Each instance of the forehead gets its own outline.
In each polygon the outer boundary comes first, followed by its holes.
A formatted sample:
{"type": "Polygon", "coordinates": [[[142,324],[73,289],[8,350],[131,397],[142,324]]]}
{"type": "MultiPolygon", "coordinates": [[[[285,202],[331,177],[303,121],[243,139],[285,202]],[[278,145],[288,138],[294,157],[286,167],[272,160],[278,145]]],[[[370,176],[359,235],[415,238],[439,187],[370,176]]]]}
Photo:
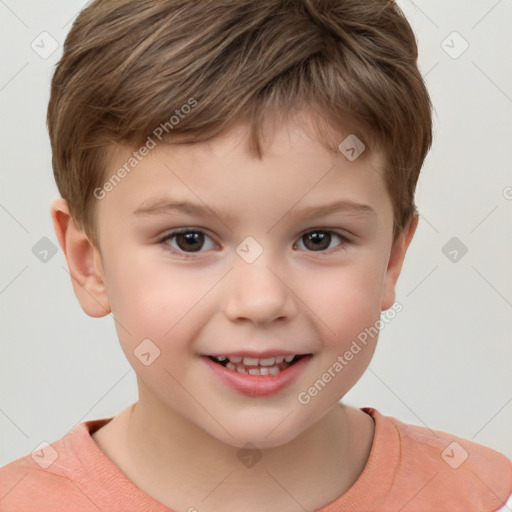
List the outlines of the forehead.
{"type": "MultiPolygon", "coordinates": [[[[388,199],[383,179],[384,159],[381,153],[365,149],[358,158],[347,158],[345,141],[349,140],[349,150],[353,140],[345,133],[330,133],[329,141],[319,141],[310,125],[294,120],[286,123],[276,124],[264,133],[262,158],[258,159],[248,150],[249,132],[247,125],[241,124],[208,141],[190,144],[173,144],[157,141],[144,151],[145,156],[135,155],[133,148],[118,146],[111,154],[106,181],[129,162],[135,164],[110,191],[100,206],[105,212],[111,204],[117,209],[136,211],[170,201],[190,201],[232,212],[246,211],[263,216],[265,210],[277,208],[291,210],[295,208],[317,207],[340,200],[356,203],[374,203],[388,199]]],[[[361,147],[354,146],[354,151],[361,152],[361,147]]]]}

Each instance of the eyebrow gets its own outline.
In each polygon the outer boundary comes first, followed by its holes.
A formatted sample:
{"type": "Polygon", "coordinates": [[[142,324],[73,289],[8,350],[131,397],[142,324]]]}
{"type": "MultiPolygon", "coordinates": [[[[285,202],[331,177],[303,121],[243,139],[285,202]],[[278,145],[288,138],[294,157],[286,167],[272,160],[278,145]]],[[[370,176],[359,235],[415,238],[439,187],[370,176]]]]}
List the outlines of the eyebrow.
{"type": "MultiPolygon", "coordinates": [[[[229,212],[222,210],[214,211],[205,205],[194,203],[187,201],[179,201],[162,198],[164,199],[148,200],[142,203],[133,213],[136,215],[165,215],[177,212],[192,215],[207,217],[213,214],[220,218],[230,218],[229,212]]],[[[292,216],[316,217],[333,213],[342,213],[354,215],[369,215],[376,216],[376,212],[370,205],[355,202],[350,200],[338,200],[327,204],[316,206],[309,206],[295,211],[292,216]]],[[[292,207],[285,216],[291,214],[295,207],[292,207]]]]}

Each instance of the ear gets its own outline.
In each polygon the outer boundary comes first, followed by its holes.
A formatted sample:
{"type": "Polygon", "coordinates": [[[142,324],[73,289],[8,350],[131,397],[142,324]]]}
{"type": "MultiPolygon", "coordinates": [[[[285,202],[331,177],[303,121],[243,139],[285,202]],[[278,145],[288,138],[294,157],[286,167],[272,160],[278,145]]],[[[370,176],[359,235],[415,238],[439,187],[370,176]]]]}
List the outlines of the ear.
{"type": "Polygon", "coordinates": [[[100,253],[77,226],[71,217],[67,203],[63,198],[58,198],[51,204],[51,214],[55,231],[60,245],[65,255],[72,280],[73,289],[85,313],[92,317],[102,317],[108,315],[111,311],[104,281],[104,276],[100,253]]]}
{"type": "Polygon", "coordinates": [[[417,213],[415,212],[407,228],[397,240],[393,243],[384,281],[381,310],[384,311],[390,308],[396,300],[396,284],[402,268],[406,252],[417,228],[419,217],[417,213]]]}

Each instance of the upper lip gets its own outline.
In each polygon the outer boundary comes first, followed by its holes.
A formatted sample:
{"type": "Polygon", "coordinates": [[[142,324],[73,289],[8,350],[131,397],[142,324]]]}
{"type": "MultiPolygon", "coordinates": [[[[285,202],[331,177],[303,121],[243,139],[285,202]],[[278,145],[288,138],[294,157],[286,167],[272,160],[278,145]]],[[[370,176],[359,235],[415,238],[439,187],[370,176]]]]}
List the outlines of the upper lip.
{"type": "Polygon", "coordinates": [[[216,353],[203,354],[210,357],[227,357],[231,356],[248,357],[262,359],[281,356],[298,355],[307,355],[308,353],[299,351],[295,352],[278,350],[268,350],[260,352],[252,351],[249,350],[245,351],[238,350],[240,351],[214,352],[216,353]]]}

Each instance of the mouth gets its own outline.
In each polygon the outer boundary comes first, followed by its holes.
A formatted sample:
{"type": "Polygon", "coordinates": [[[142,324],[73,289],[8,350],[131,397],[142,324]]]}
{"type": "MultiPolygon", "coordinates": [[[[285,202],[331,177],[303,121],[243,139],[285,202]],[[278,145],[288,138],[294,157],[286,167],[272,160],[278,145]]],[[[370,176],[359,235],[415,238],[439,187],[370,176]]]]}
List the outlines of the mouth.
{"type": "Polygon", "coordinates": [[[295,364],[308,354],[288,354],[286,355],[279,355],[272,357],[267,357],[261,358],[249,356],[234,355],[220,356],[208,356],[209,359],[229,370],[243,374],[259,376],[272,375],[277,375],[295,364]]]}
{"type": "Polygon", "coordinates": [[[277,394],[284,390],[299,378],[307,369],[314,354],[287,354],[271,352],[257,354],[253,353],[248,354],[216,355],[206,355],[201,357],[214,378],[238,393],[253,397],[265,397],[277,394]]]}

